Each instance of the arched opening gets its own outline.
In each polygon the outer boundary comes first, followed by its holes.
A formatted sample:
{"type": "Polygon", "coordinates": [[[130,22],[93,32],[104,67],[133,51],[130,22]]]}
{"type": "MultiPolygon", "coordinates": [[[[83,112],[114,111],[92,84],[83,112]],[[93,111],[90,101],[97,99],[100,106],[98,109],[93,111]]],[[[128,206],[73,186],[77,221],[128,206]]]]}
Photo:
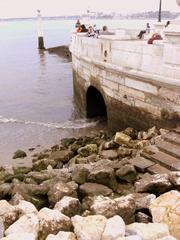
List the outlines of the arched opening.
{"type": "Polygon", "coordinates": [[[94,87],[90,86],[88,89],[86,97],[87,106],[86,110],[87,114],[87,118],[102,117],[108,118],[107,117],[107,112],[106,107],[102,94],[94,87]]]}

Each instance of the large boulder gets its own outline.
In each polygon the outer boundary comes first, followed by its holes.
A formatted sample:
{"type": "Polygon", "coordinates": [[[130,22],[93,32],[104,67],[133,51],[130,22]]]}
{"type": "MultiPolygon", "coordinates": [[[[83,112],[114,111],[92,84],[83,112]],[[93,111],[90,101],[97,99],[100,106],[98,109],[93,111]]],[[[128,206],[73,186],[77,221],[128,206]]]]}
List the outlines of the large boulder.
{"type": "Polygon", "coordinates": [[[79,154],[84,157],[87,157],[92,154],[97,154],[98,152],[98,148],[96,144],[89,144],[85,146],[78,149],[78,154],[79,154]]]}
{"type": "Polygon", "coordinates": [[[154,200],[150,206],[150,210],[153,218],[153,222],[160,223],[164,223],[168,225],[170,233],[175,237],[178,239],[180,239],[180,194],[178,191],[172,190],[172,191],[165,193],[154,200]]]}
{"type": "Polygon", "coordinates": [[[56,234],[60,231],[70,231],[72,224],[71,226],[71,221],[69,217],[66,216],[59,211],[55,209],[54,210],[46,208],[44,208],[40,210],[37,216],[38,216],[39,222],[39,238],[43,240],[50,234],[56,234]]]}
{"type": "Polygon", "coordinates": [[[19,216],[19,214],[15,206],[10,205],[6,200],[1,200],[0,203],[0,216],[2,219],[4,223],[5,229],[7,228],[17,220],[19,216]]]}
{"type": "Polygon", "coordinates": [[[9,195],[11,195],[11,184],[9,183],[4,183],[0,184],[0,199],[2,199],[9,195]]]}
{"type": "Polygon", "coordinates": [[[97,196],[99,195],[108,196],[112,194],[112,190],[106,186],[101,184],[93,183],[86,183],[82,185],[81,185],[79,189],[81,195],[84,196],[88,195],[89,196],[97,196]]]}
{"type": "Polygon", "coordinates": [[[105,158],[103,159],[108,159],[113,160],[118,158],[118,153],[116,149],[111,149],[109,150],[102,150],[100,153],[100,157],[105,158]]]}
{"type": "Polygon", "coordinates": [[[27,155],[25,151],[24,153],[24,151],[19,149],[19,150],[16,151],[13,156],[13,159],[20,158],[25,158],[27,155]]]}
{"type": "Polygon", "coordinates": [[[49,204],[50,202],[51,206],[53,206],[60,200],[65,196],[72,196],[76,197],[77,195],[77,194],[71,186],[66,183],[62,182],[58,182],[52,186],[48,193],[49,204]]]}
{"type": "Polygon", "coordinates": [[[89,166],[91,165],[85,164],[77,164],[79,165],[75,165],[73,168],[72,173],[72,180],[79,184],[82,184],[86,182],[87,180],[87,178],[90,172],[91,167],[89,166]]]}
{"type": "Polygon", "coordinates": [[[54,160],[56,163],[61,162],[65,163],[69,161],[74,155],[74,153],[70,150],[66,149],[68,150],[53,151],[49,157],[49,158],[54,160]]]}
{"type": "Polygon", "coordinates": [[[133,165],[129,164],[126,164],[116,171],[116,176],[121,180],[122,180],[132,183],[130,182],[134,182],[136,179],[136,171],[133,165]]]}
{"type": "Polygon", "coordinates": [[[125,235],[125,224],[123,220],[120,216],[117,215],[113,217],[108,219],[106,224],[105,229],[102,235],[102,239],[100,240],[111,240],[118,239],[122,237],[122,239],[125,235]]]}
{"type": "Polygon", "coordinates": [[[172,189],[172,185],[170,181],[169,182],[169,178],[168,174],[156,174],[154,175],[144,175],[144,177],[135,183],[136,192],[145,192],[154,193],[155,195],[159,195],[172,189]]]}
{"type": "Polygon", "coordinates": [[[30,233],[35,235],[37,239],[39,228],[39,221],[37,217],[37,215],[33,214],[28,214],[21,217],[6,230],[5,233],[6,236],[19,232],[20,233],[30,233]]]}
{"type": "Polygon", "coordinates": [[[172,184],[180,191],[180,171],[173,171],[169,173],[169,178],[172,184]]]}
{"type": "Polygon", "coordinates": [[[126,230],[133,232],[135,236],[136,234],[138,235],[144,240],[157,240],[170,235],[169,233],[168,226],[166,224],[156,223],[147,223],[149,224],[141,223],[133,223],[131,224],[126,226],[126,230]]]}
{"type": "Polygon", "coordinates": [[[106,224],[107,219],[104,216],[98,215],[83,217],[76,215],[78,216],[76,216],[72,218],[72,222],[74,229],[74,231],[76,235],[78,240],[101,240],[106,224]]]}
{"type": "Polygon", "coordinates": [[[68,232],[61,231],[56,235],[52,235],[54,234],[47,235],[49,236],[45,239],[48,240],[77,240],[77,239],[74,233],[70,232],[68,232]]]}
{"type": "Polygon", "coordinates": [[[31,233],[21,232],[16,232],[14,233],[13,233],[3,238],[0,239],[3,240],[35,240],[37,239],[35,235],[36,234],[31,233]]]}
{"type": "Polygon", "coordinates": [[[132,196],[135,202],[136,207],[136,211],[148,211],[149,208],[151,204],[156,198],[157,197],[153,194],[145,193],[133,193],[132,196]]]}
{"type": "Polygon", "coordinates": [[[76,215],[80,215],[82,211],[82,209],[81,204],[77,198],[67,197],[69,196],[64,196],[60,201],[56,203],[54,209],[57,209],[58,210],[65,215],[71,217],[76,215]]]}
{"type": "Polygon", "coordinates": [[[17,211],[18,211],[19,215],[21,216],[33,213],[35,214],[39,213],[38,212],[35,206],[31,203],[24,200],[20,200],[18,204],[18,205],[15,206],[17,211]]]}
{"type": "Polygon", "coordinates": [[[93,182],[105,185],[112,189],[114,192],[117,188],[117,181],[115,175],[114,169],[112,167],[104,166],[98,166],[93,168],[88,176],[88,180],[89,182],[93,182]]]}
{"type": "Polygon", "coordinates": [[[52,166],[53,169],[57,164],[57,162],[53,159],[45,159],[47,158],[39,160],[38,160],[34,162],[32,168],[33,166],[33,170],[38,171],[44,170],[48,168],[46,167],[50,166],[48,165],[52,166]]]}
{"type": "Polygon", "coordinates": [[[122,132],[117,132],[115,135],[114,142],[120,145],[125,144],[123,145],[128,145],[130,143],[131,139],[131,137],[126,134],[122,132]]]}

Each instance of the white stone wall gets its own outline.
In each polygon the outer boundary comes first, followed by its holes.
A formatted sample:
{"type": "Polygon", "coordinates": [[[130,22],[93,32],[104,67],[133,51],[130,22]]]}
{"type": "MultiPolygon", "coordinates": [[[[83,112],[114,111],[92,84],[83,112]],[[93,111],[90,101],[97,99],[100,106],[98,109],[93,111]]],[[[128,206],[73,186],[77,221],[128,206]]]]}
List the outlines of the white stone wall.
{"type": "Polygon", "coordinates": [[[101,85],[101,87],[106,95],[116,99],[130,106],[135,106],[153,114],[154,116],[159,117],[161,116],[161,110],[166,109],[170,112],[177,112],[180,116],[180,49],[177,45],[172,49],[166,45],[157,43],[156,45],[148,45],[146,41],[133,40],[117,40],[110,36],[98,39],[74,34],[70,48],[72,54],[73,68],[85,81],[85,86],[88,87],[91,83],[91,77],[95,78],[101,85]],[[107,56],[103,55],[106,50],[107,56]]]}

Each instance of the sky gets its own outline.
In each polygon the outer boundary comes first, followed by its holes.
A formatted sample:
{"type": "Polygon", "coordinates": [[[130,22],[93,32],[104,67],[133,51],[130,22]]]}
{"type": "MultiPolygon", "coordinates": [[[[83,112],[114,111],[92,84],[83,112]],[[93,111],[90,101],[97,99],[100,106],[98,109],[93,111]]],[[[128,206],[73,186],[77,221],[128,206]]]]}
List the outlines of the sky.
{"type": "MultiPolygon", "coordinates": [[[[115,12],[124,14],[128,13],[149,11],[153,11],[158,10],[160,0],[101,0],[0,0],[0,18],[28,17],[32,17],[36,16],[36,10],[41,9],[43,16],[53,16],[72,15],[76,15],[85,13],[88,8],[92,11],[109,13],[110,12],[115,12]]],[[[162,0],[162,10],[167,10],[176,12],[180,11],[176,3],[176,0],[162,0]]]]}

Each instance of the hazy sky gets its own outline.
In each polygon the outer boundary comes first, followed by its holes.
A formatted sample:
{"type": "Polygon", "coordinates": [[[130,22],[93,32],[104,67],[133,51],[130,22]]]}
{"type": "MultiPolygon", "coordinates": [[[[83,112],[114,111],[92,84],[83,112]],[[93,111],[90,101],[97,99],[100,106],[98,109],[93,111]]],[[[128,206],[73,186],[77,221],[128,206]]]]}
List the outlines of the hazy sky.
{"type": "MultiPolygon", "coordinates": [[[[159,4],[159,0],[0,0],[0,18],[15,17],[29,17],[36,16],[36,9],[38,8],[42,10],[42,15],[45,16],[71,15],[76,14],[81,14],[85,12],[88,7],[92,11],[115,12],[124,13],[128,13],[144,11],[153,11],[158,9],[159,4]]],[[[176,4],[176,0],[162,0],[163,5],[162,8],[164,10],[176,11],[180,11],[180,9],[176,4]]]]}

